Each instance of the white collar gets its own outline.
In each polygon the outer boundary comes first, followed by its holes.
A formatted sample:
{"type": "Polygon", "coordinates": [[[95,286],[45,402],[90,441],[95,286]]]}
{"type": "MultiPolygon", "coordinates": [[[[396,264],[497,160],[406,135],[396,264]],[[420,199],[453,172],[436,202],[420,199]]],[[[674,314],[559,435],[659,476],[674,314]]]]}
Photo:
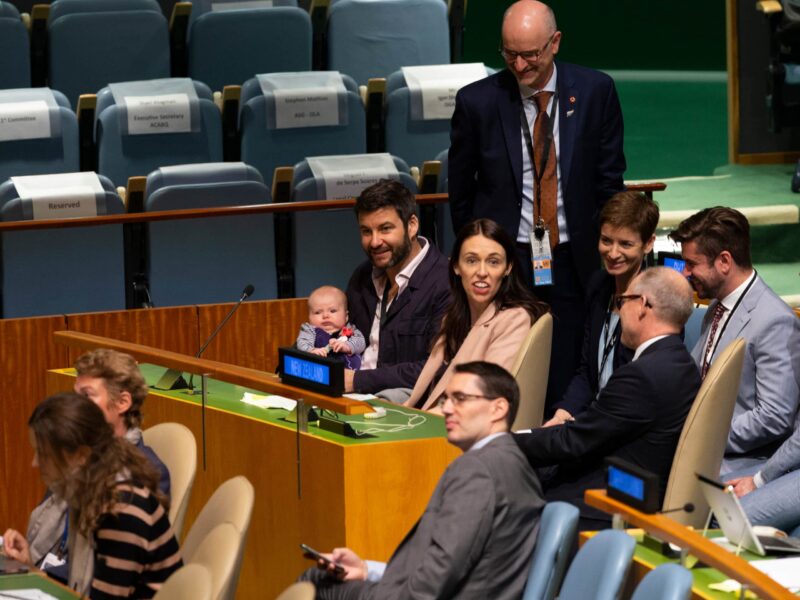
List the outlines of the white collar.
{"type": "Polygon", "coordinates": [[[736,305],[742,295],[756,275],[754,268],[751,273],[740,285],[724,298],[721,300],[721,304],[730,312],[736,305]]]}
{"type": "Polygon", "coordinates": [[[484,437],[479,440],[472,445],[467,451],[471,451],[478,450],[486,446],[493,440],[503,435],[505,435],[509,432],[497,432],[484,437]]]}
{"type": "MultiPolygon", "coordinates": [[[[421,264],[429,250],[430,244],[428,240],[422,236],[418,236],[417,239],[421,246],[421,250],[397,275],[397,279],[409,280],[418,266],[421,264]]],[[[385,284],[385,278],[386,276],[385,269],[380,269],[373,267],[372,276],[376,291],[380,292],[385,284]]]]}
{"type": "Polygon", "coordinates": [[[633,357],[631,362],[636,361],[645,350],[656,342],[664,338],[668,337],[669,333],[664,335],[656,336],[644,342],[638,346],[633,357]]]}

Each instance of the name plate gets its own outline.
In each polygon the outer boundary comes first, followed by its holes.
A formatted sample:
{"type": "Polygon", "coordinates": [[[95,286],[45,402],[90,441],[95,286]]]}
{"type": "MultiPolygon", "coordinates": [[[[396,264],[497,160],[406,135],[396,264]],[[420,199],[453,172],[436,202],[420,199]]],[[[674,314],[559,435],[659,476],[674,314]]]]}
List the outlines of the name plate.
{"type": "Polygon", "coordinates": [[[347,105],[346,90],[340,73],[335,71],[315,72],[279,73],[256,75],[264,95],[272,95],[274,99],[274,115],[267,114],[267,121],[274,129],[347,125],[347,105]]]}
{"type": "Polygon", "coordinates": [[[221,1],[211,2],[211,11],[217,12],[222,11],[242,9],[250,9],[271,8],[273,4],[272,0],[234,0],[229,2],[221,1]]]}
{"type": "Polygon", "coordinates": [[[464,86],[487,76],[486,68],[483,63],[468,63],[463,64],[439,65],[404,67],[402,69],[411,97],[411,118],[415,120],[425,120],[450,119],[454,111],[456,93],[464,86]]]}
{"type": "Polygon", "coordinates": [[[32,101],[8,102],[0,104],[0,141],[5,141],[27,139],[47,138],[51,137],[50,115],[50,108],[44,100],[30,100],[32,101]]]}
{"type": "Polygon", "coordinates": [[[17,177],[11,177],[19,198],[31,200],[33,220],[91,217],[97,216],[97,197],[105,193],[96,173],[67,173],[49,175],[17,177]]]}
{"type": "Polygon", "coordinates": [[[191,131],[190,100],[187,94],[178,93],[152,96],[137,96],[125,98],[128,116],[128,132],[133,135],[159,133],[182,133],[191,131]]]}
{"type": "Polygon", "coordinates": [[[317,182],[319,196],[325,199],[346,199],[356,197],[367,187],[384,178],[399,179],[399,174],[392,158],[388,153],[329,156],[321,157],[308,157],[307,161],[317,182]]]}

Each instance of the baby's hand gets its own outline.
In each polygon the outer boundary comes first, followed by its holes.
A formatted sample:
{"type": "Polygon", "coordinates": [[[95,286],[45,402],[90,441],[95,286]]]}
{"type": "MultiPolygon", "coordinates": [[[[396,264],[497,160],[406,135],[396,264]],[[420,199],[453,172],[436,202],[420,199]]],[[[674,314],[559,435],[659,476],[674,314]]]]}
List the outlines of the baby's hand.
{"type": "Polygon", "coordinates": [[[315,348],[310,351],[313,354],[325,357],[326,356],[327,356],[329,351],[328,347],[323,347],[321,348],[315,348]]]}
{"type": "Polygon", "coordinates": [[[343,353],[349,355],[353,353],[353,350],[349,343],[345,339],[339,338],[335,340],[331,340],[330,345],[331,349],[335,352],[339,353],[343,353]]]}

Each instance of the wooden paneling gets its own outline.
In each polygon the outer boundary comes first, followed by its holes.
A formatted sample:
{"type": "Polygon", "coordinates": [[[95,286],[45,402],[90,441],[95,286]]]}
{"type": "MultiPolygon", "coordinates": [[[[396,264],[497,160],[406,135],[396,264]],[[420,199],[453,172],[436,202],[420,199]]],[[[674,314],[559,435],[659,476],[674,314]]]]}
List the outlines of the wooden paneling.
{"type": "MultiPolygon", "coordinates": [[[[208,347],[204,353],[203,358],[270,372],[274,372],[278,363],[278,350],[279,346],[294,345],[301,324],[306,321],[308,314],[306,299],[287,299],[253,302],[244,302],[217,337],[208,347]]],[[[232,304],[198,306],[199,316],[200,344],[204,343],[234,305],[232,304]]]]}
{"type": "Polygon", "coordinates": [[[46,396],[45,377],[46,370],[63,366],[67,361],[67,350],[62,346],[56,346],[52,340],[52,332],[65,328],[65,318],[60,316],[0,320],[0,376],[2,411],[0,431],[0,447],[2,451],[0,458],[0,484],[4,490],[0,497],[0,521],[3,527],[12,527],[25,531],[30,511],[41,499],[44,491],[36,470],[31,467],[33,455],[28,436],[27,422],[36,404],[46,396]]]}
{"type": "MultiPolygon", "coordinates": [[[[161,349],[193,355],[198,349],[197,306],[160,308],[118,311],[103,313],[87,313],[67,316],[67,328],[72,331],[77,331],[150,346],[161,349]]],[[[82,352],[73,348],[69,353],[69,364],[73,362],[82,352]]]]}

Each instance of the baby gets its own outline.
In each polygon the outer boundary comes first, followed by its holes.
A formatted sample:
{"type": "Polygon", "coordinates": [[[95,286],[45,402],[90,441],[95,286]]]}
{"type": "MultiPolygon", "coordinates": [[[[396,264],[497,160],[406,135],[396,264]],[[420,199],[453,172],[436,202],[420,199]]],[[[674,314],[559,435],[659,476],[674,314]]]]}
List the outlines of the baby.
{"type": "Polygon", "coordinates": [[[347,322],[348,316],[346,295],[335,286],[322,286],[311,293],[308,300],[309,312],[308,321],[302,325],[295,344],[299,350],[310,352],[322,356],[327,356],[332,352],[333,357],[340,358],[345,364],[346,368],[356,370],[360,367],[361,361],[360,354],[367,348],[363,334],[353,325],[347,322]]]}

